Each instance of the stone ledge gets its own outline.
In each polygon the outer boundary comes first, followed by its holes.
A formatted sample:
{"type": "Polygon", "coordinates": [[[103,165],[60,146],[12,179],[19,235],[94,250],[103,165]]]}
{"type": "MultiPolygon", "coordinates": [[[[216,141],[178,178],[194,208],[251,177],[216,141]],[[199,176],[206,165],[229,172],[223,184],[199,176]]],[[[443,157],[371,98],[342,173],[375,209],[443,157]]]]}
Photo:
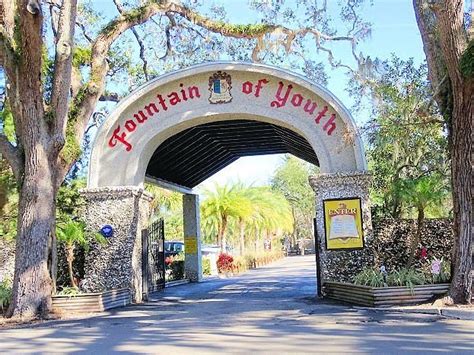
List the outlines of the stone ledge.
{"type": "Polygon", "coordinates": [[[342,183],[346,183],[351,182],[360,185],[364,186],[365,185],[369,186],[372,181],[372,176],[369,172],[365,171],[353,171],[355,172],[327,173],[322,173],[312,176],[308,178],[309,182],[313,189],[317,188],[321,186],[327,187],[329,185],[339,185],[342,183]]]}
{"type": "Polygon", "coordinates": [[[135,186],[109,186],[105,187],[89,188],[81,189],[79,192],[87,199],[95,198],[96,199],[108,198],[109,199],[118,199],[126,197],[132,197],[134,196],[141,197],[148,201],[152,201],[153,195],[146,191],[143,187],[135,186]]]}

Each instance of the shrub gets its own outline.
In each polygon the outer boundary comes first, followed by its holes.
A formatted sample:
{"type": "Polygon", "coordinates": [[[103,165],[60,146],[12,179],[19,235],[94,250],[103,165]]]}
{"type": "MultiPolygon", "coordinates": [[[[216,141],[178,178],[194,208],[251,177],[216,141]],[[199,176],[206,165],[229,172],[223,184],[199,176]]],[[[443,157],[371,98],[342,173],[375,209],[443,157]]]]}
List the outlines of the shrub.
{"type": "Polygon", "coordinates": [[[7,310],[11,300],[12,294],[12,290],[11,283],[7,280],[5,280],[0,283],[0,307],[2,314],[5,314],[6,310],[7,310]]]}
{"type": "Polygon", "coordinates": [[[63,287],[60,292],[57,293],[57,295],[66,295],[72,297],[73,297],[81,293],[79,289],[75,287],[69,287],[65,286],[67,287],[63,287]]]}
{"type": "Polygon", "coordinates": [[[202,271],[204,275],[211,275],[211,262],[210,258],[206,257],[203,257],[202,260],[202,271]]]}
{"type": "Polygon", "coordinates": [[[218,258],[217,263],[218,272],[220,273],[224,273],[231,272],[233,269],[233,264],[234,258],[230,255],[225,253],[221,253],[218,258]]]}
{"type": "Polygon", "coordinates": [[[378,269],[374,268],[367,268],[365,269],[364,269],[354,277],[354,283],[358,285],[368,286],[375,287],[382,287],[384,286],[384,282],[383,275],[378,269]]]}
{"type": "Polygon", "coordinates": [[[243,256],[246,262],[248,270],[249,269],[257,268],[256,267],[256,258],[254,254],[247,254],[243,256]]]}
{"type": "Polygon", "coordinates": [[[172,256],[166,257],[165,261],[166,269],[170,271],[168,272],[167,273],[168,277],[167,279],[171,281],[172,280],[180,280],[184,278],[185,270],[185,254],[183,253],[179,253],[179,254],[172,256]]]}
{"type": "Polygon", "coordinates": [[[184,278],[185,267],[185,263],[184,260],[175,260],[170,264],[171,272],[170,279],[173,280],[180,280],[184,278]]]}
{"type": "Polygon", "coordinates": [[[239,257],[235,257],[233,261],[233,272],[235,273],[239,273],[244,272],[248,270],[248,265],[246,260],[244,256],[237,256],[239,257]]]}
{"type": "Polygon", "coordinates": [[[405,286],[412,290],[415,285],[422,285],[426,283],[426,279],[423,273],[418,271],[413,268],[402,268],[392,272],[388,274],[387,279],[387,283],[391,286],[405,286]]]}

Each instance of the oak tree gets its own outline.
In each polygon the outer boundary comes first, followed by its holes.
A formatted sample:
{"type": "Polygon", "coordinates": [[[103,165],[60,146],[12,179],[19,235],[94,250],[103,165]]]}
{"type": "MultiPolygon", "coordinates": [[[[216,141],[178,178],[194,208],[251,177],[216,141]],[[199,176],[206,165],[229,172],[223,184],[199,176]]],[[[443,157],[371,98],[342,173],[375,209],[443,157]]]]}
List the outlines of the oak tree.
{"type": "MultiPolygon", "coordinates": [[[[358,13],[362,0],[349,0],[340,7],[340,19],[347,24],[343,33],[331,27],[330,17],[327,13],[328,2],[324,0],[319,8],[311,1],[298,2],[298,11],[281,11],[279,1],[269,10],[268,1],[252,1],[253,6],[265,16],[259,24],[233,25],[226,22],[219,9],[212,8],[213,14],[204,15],[180,1],[162,0],[139,1],[125,6],[115,0],[110,5],[117,9],[118,14],[105,25],[89,28],[79,16],[80,10],[94,17],[85,3],[79,6],[77,0],[0,0],[0,70],[5,74],[6,90],[5,102],[13,117],[16,139],[12,142],[0,129],[0,153],[8,162],[15,176],[20,196],[17,227],[15,273],[13,284],[13,295],[9,315],[26,317],[49,312],[53,287],[48,265],[55,240],[55,206],[58,189],[72,165],[81,153],[80,144],[90,119],[100,99],[118,99],[105,90],[109,72],[127,65],[119,62],[127,55],[114,47],[119,39],[131,31],[138,43],[143,64],[141,68],[127,67],[138,71],[144,81],[156,74],[150,70],[145,53],[144,34],[136,30],[141,26],[156,25],[165,40],[159,50],[166,55],[176,50],[172,40],[178,40],[190,51],[179,57],[185,64],[194,51],[204,48],[212,59],[220,53],[217,45],[228,37],[234,42],[227,42],[227,53],[238,52],[231,58],[260,61],[266,58],[280,63],[281,56],[291,55],[302,59],[305,49],[304,43],[311,42],[315,49],[326,56],[328,63],[335,68],[344,66],[333,54],[330,43],[346,43],[358,66],[363,65],[365,58],[357,53],[356,45],[370,33],[369,25],[360,20],[358,13]],[[241,43],[247,54],[235,50],[235,42],[241,43]],[[76,45],[79,32],[82,39],[81,46],[76,45]]],[[[304,60],[306,71],[313,75],[321,72],[320,63],[304,60]]]]}
{"type": "Polygon", "coordinates": [[[451,172],[454,218],[454,232],[455,240],[453,254],[453,271],[450,295],[454,302],[461,303],[470,303],[472,299],[472,287],[473,271],[472,258],[474,251],[472,246],[473,206],[472,198],[473,190],[473,133],[474,111],[474,48],[472,20],[472,8],[470,17],[464,12],[464,0],[412,0],[418,25],[421,35],[428,66],[429,76],[435,99],[448,125],[449,133],[449,143],[451,159],[451,172]]]}

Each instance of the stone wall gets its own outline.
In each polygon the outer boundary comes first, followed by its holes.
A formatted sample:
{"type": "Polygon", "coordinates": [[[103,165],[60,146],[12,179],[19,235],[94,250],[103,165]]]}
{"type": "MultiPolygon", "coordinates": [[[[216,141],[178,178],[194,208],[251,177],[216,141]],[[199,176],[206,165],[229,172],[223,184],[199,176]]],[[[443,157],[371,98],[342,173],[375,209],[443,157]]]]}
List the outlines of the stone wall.
{"type": "Polygon", "coordinates": [[[114,289],[123,288],[131,289],[134,302],[140,302],[142,298],[141,234],[143,229],[147,227],[149,215],[149,203],[153,197],[138,187],[112,187],[82,190],[86,201],[85,219],[89,233],[96,233],[105,225],[111,225],[114,230],[113,236],[105,244],[93,243],[86,257],[85,268],[85,277],[81,285],[82,290],[89,292],[97,292],[114,289]]]}
{"type": "MultiPolygon", "coordinates": [[[[370,266],[380,267],[382,265],[386,265],[387,271],[391,271],[406,266],[409,256],[410,238],[416,230],[416,220],[400,219],[383,219],[374,221],[372,238],[366,241],[365,249],[367,254],[372,255],[371,259],[358,256],[357,251],[350,252],[342,251],[334,251],[326,254],[327,259],[325,265],[327,269],[326,280],[337,281],[352,281],[353,276],[359,272],[365,267],[370,266]]],[[[442,258],[450,260],[453,243],[452,220],[446,219],[426,219],[418,252],[424,247],[427,249],[427,257],[430,259],[434,257],[438,258],[442,258]]],[[[413,267],[419,267],[423,261],[418,257],[416,257],[413,267]]]]}
{"type": "Polygon", "coordinates": [[[13,279],[15,258],[15,241],[6,239],[7,238],[0,237],[0,283],[4,280],[8,280],[12,281],[13,279]]]}
{"type": "MultiPolygon", "coordinates": [[[[376,265],[385,265],[388,271],[405,266],[409,257],[409,247],[411,238],[417,230],[416,220],[406,219],[382,219],[374,223],[374,243],[373,247],[375,260],[376,265]]],[[[436,257],[437,258],[451,259],[451,252],[453,245],[452,219],[426,219],[424,225],[424,227],[418,252],[421,251],[421,247],[426,247],[428,258],[436,257]]],[[[421,262],[420,258],[416,256],[414,267],[420,266],[421,262]]]]}

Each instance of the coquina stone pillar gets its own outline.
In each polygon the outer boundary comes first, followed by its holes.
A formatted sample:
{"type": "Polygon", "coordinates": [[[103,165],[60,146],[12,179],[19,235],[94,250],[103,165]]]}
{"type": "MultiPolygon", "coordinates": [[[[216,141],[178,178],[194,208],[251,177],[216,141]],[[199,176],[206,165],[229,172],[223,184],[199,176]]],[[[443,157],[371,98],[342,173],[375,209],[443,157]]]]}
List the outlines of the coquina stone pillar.
{"type": "Polygon", "coordinates": [[[371,176],[363,172],[356,172],[352,173],[338,173],[320,174],[309,178],[310,184],[315,192],[316,222],[318,237],[318,246],[320,251],[321,265],[322,285],[326,281],[352,281],[352,278],[365,267],[369,266],[373,266],[374,261],[372,246],[372,227],[369,196],[369,189],[371,182],[371,176]],[[365,245],[363,249],[349,250],[327,250],[324,225],[324,218],[323,201],[327,199],[338,199],[341,198],[361,198],[363,232],[365,245]]]}
{"type": "Polygon", "coordinates": [[[97,292],[120,288],[129,288],[134,302],[142,302],[142,257],[141,234],[143,229],[147,228],[149,219],[151,195],[145,192],[143,188],[134,186],[125,186],[123,187],[106,187],[87,189],[81,191],[86,200],[85,218],[88,232],[93,233],[98,233],[104,225],[110,225],[113,229],[113,235],[107,239],[106,244],[93,243],[86,256],[85,267],[85,278],[80,286],[87,292],[97,292]]]}
{"type": "Polygon", "coordinates": [[[202,278],[201,243],[200,222],[199,195],[194,194],[185,194],[183,197],[183,223],[185,247],[185,273],[187,278],[192,282],[200,282],[202,278]]]}

